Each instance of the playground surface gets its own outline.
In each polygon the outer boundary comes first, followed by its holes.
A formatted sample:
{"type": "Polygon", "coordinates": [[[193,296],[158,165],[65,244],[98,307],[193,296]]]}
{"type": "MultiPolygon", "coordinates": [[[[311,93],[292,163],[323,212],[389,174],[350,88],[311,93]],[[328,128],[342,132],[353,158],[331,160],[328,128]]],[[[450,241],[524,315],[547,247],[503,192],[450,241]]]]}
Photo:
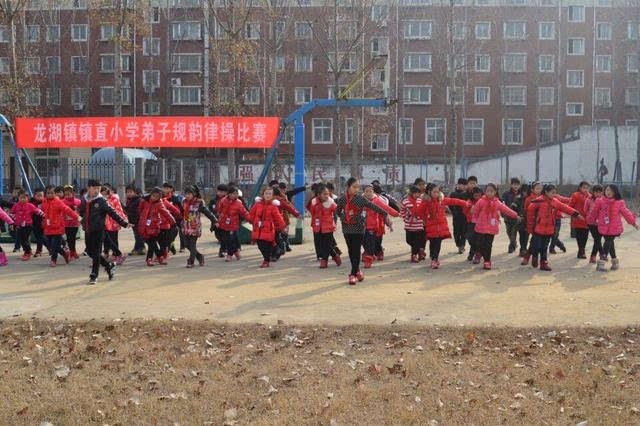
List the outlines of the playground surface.
{"type": "MultiPolygon", "coordinates": [[[[257,246],[243,246],[242,260],[229,263],[217,258],[218,245],[209,232],[200,240],[199,247],[206,257],[206,266],[186,269],[186,252],[170,257],[168,266],[146,267],[142,256],[129,257],[123,266],[118,267],[115,280],[110,283],[102,272],[97,286],[87,286],[89,259],[85,256],[69,265],[59,264],[57,268],[50,268],[46,257],[22,262],[17,254],[9,253],[10,264],[0,270],[0,317],[82,320],[128,318],[157,319],[207,319],[218,321],[274,324],[280,321],[299,324],[384,324],[476,326],[489,325],[526,327],[537,326],[622,326],[637,323],[640,303],[640,234],[629,227],[616,243],[622,269],[598,274],[594,266],[575,258],[575,241],[569,238],[569,224],[564,222],[561,236],[568,248],[568,254],[549,255],[553,272],[547,273],[519,265],[520,257],[506,254],[507,239],[502,228],[494,246],[494,270],[486,271],[466,261],[466,255],[458,255],[452,240],[444,241],[440,270],[430,270],[425,262],[410,265],[401,220],[394,221],[396,231],[385,236],[386,257],[365,273],[366,280],[353,287],[346,284],[350,261],[343,255],[343,266],[320,270],[314,256],[311,235],[305,223],[306,241],[267,270],[259,269],[260,258],[257,246]]],[[[128,252],[133,244],[131,230],[123,230],[121,240],[123,251],[128,252]]],[[[335,235],[340,246],[347,251],[340,232],[335,235]]],[[[3,248],[10,253],[12,245],[3,243],[3,248]]]]}

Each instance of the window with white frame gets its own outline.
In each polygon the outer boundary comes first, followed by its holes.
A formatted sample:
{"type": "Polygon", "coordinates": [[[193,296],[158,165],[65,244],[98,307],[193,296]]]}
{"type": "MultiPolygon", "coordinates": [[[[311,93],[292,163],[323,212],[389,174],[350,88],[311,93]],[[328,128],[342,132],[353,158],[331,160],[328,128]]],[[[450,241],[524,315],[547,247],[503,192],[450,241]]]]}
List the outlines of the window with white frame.
{"type": "Polygon", "coordinates": [[[411,145],[413,140],[413,119],[409,118],[401,118],[399,121],[399,134],[398,139],[400,144],[405,145],[411,145]]]}
{"type": "Polygon", "coordinates": [[[477,22],[475,26],[475,35],[476,39],[482,40],[486,40],[491,39],[491,22],[477,22]]]}
{"type": "Polygon", "coordinates": [[[29,57],[24,59],[25,66],[25,70],[27,74],[39,74],[40,72],[40,57],[29,57]]]}
{"type": "Polygon", "coordinates": [[[432,0],[402,0],[402,5],[405,6],[425,6],[430,5],[432,4],[432,0]]]}
{"type": "Polygon", "coordinates": [[[388,151],[388,144],[389,134],[371,134],[371,145],[370,147],[372,152],[388,151]]]}
{"type": "Polygon", "coordinates": [[[447,59],[448,59],[448,70],[453,71],[462,72],[466,70],[466,55],[462,54],[458,54],[454,55],[449,55],[447,59]]]}
{"type": "Polygon", "coordinates": [[[87,41],[88,35],[88,24],[71,24],[71,37],[72,41],[77,42],[82,42],[87,41]]]}
{"type": "Polygon", "coordinates": [[[355,139],[356,135],[356,120],[352,118],[347,118],[349,119],[345,119],[345,144],[349,145],[352,144],[355,139]]]}
{"type": "Polygon", "coordinates": [[[160,52],[160,38],[149,37],[145,37],[143,40],[143,56],[159,56],[160,52]]]}
{"type": "Polygon", "coordinates": [[[280,144],[290,144],[295,142],[295,127],[291,125],[292,126],[287,126],[284,131],[284,133],[280,142],[280,144]]]}
{"type": "Polygon", "coordinates": [[[426,105],[431,104],[431,86],[404,86],[403,91],[403,103],[409,105],[426,105]]]}
{"type": "Polygon", "coordinates": [[[600,40],[611,40],[612,38],[612,24],[610,23],[601,22],[597,23],[597,39],[600,40]]]}
{"type": "Polygon", "coordinates": [[[8,43],[10,38],[9,27],[6,25],[0,25],[0,43],[8,43]]]}
{"type": "Polygon", "coordinates": [[[475,71],[478,72],[490,72],[491,66],[491,62],[490,55],[486,54],[476,54],[475,57],[475,71]]]}
{"type": "Polygon", "coordinates": [[[100,71],[102,72],[109,73],[114,72],[115,68],[115,55],[113,54],[101,54],[100,57],[100,71]]]}
{"type": "Polygon", "coordinates": [[[466,38],[466,26],[465,22],[460,22],[456,21],[451,24],[451,32],[453,39],[460,40],[462,40],[466,38]]]}
{"type": "Polygon", "coordinates": [[[0,88],[0,105],[8,105],[9,101],[9,95],[8,90],[4,88],[0,88]]]}
{"type": "Polygon", "coordinates": [[[49,106],[57,106],[61,105],[61,97],[62,97],[60,88],[47,88],[46,91],[46,105],[49,106]]]}
{"type": "Polygon", "coordinates": [[[526,21],[508,21],[503,23],[503,35],[505,39],[526,39],[526,21]]]}
{"type": "Polygon", "coordinates": [[[172,101],[173,105],[201,105],[201,87],[197,86],[178,86],[176,87],[172,87],[172,101]]]}
{"type": "MultiPolygon", "coordinates": [[[[341,94],[345,93],[348,87],[348,86],[344,85],[340,85],[336,87],[335,85],[329,85],[327,86],[328,94],[328,98],[331,99],[335,99],[341,95],[341,94]]],[[[347,100],[350,96],[350,93],[347,93],[346,96],[347,100]]]]}
{"type": "Polygon", "coordinates": [[[567,70],[567,87],[572,88],[580,88],[584,87],[584,70],[567,70]]]}
{"type": "Polygon", "coordinates": [[[610,73],[612,70],[612,59],[611,55],[596,55],[596,72],[603,73],[610,73]]]}
{"type": "Polygon", "coordinates": [[[287,22],[282,20],[278,20],[273,24],[272,29],[272,35],[273,39],[278,41],[283,39],[285,37],[287,29],[287,22]]]}
{"type": "Polygon", "coordinates": [[[566,105],[566,115],[569,116],[582,116],[583,114],[584,103],[571,102],[567,102],[566,105]]]}
{"type": "Polygon", "coordinates": [[[0,57],[0,74],[9,74],[10,72],[10,61],[8,57],[0,57]]]}
{"type": "Polygon", "coordinates": [[[555,56],[553,55],[540,55],[539,58],[539,72],[544,73],[550,73],[554,72],[555,68],[555,56]]]}
{"type": "Polygon", "coordinates": [[[446,120],[441,118],[427,118],[425,121],[425,143],[428,145],[444,145],[446,136],[445,127],[446,120]]]}
{"type": "Polygon", "coordinates": [[[171,71],[174,73],[186,73],[201,72],[201,54],[186,54],[173,54],[172,56],[171,71]]]}
{"type": "Polygon", "coordinates": [[[272,66],[274,71],[277,72],[284,72],[285,70],[285,59],[284,55],[276,55],[272,60],[272,66]]]}
{"type": "Polygon", "coordinates": [[[567,53],[569,55],[585,55],[585,38],[569,38],[567,42],[568,42],[567,53]]]}
{"type": "Polygon", "coordinates": [[[490,87],[475,87],[474,96],[474,103],[477,105],[490,105],[490,87]]]}
{"type": "Polygon", "coordinates": [[[229,72],[230,68],[230,55],[226,54],[219,54],[217,58],[217,71],[220,73],[224,73],[229,72]]]}
{"type": "Polygon", "coordinates": [[[553,119],[539,119],[537,125],[537,136],[539,144],[547,144],[553,141],[553,119]]]}
{"type": "MultiPolygon", "coordinates": [[[[101,105],[105,106],[109,106],[114,104],[115,96],[115,90],[113,86],[101,86],[100,89],[100,99],[101,105]]],[[[121,90],[122,105],[131,105],[131,89],[129,84],[123,84],[120,90],[121,90]]]]}
{"type": "Polygon", "coordinates": [[[312,144],[332,144],[333,129],[332,128],[333,120],[329,118],[314,118],[312,121],[312,144]]]}
{"type": "Polygon", "coordinates": [[[152,7],[148,8],[144,8],[144,19],[146,23],[159,23],[160,21],[160,7],[152,7]]]}
{"type": "Polygon", "coordinates": [[[639,123],[639,121],[634,119],[630,119],[625,121],[625,126],[633,127],[637,127],[639,123]]]}
{"type": "Polygon", "coordinates": [[[156,88],[160,87],[160,70],[143,70],[143,87],[149,87],[156,88]]]}
{"type": "Polygon", "coordinates": [[[371,40],[371,53],[374,55],[384,55],[388,54],[388,44],[389,40],[388,37],[373,37],[371,40]]]}
{"type": "Polygon", "coordinates": [[[244,104],[247,105],[259,105],[260,103],[260,87],[247,87],[244,92],[244,104]]]}
{"type": "Polygon", "coordinates": [[[115,32],[114,25],[112,24],[105,24],[101,25],[100,30],[101,38],[100,36],[101,41],[110,41],[114,38],[115,32]]]}
{"type": "Polygon", "coordinates": [[[386,21],[388,17],[388,6],[384,4],[375,4],[371,6],[372,17],[372,21],[381,26],[386,25],[386,21]]]}
{"type": "Polygon", "coordinates": [[[49,74],[59,74],[61,71],[61,57],[59,56],[47,56],[46,59],[47,68],[46,71],[49,74]]]}
{"type": "Polygon", "coordinates": [[[554,40],[555,38],[555,23],[553,22],[540,22],[538,28],[539,26],[539,39],[542,40],[554,40]]]}
{"type": "Polygon", "coordinates": [[[464,87],[455,87],[455,89],[451,87],[446,87],[446,95],[447,105],[455,104],[456,105],[460,105],[464,103],[464,87]]]}
{"type": "Polygon", "coordinates": [[[27,42],[32,43],[39,43],[40,41],[40,26],[38,25],[27,25],[25,29],[25,37],[27,42]]]}
{"type": "Polygon", "coordinates": [[[72,73],[78,74],[82,74],[86,73],[86,57],[84,56],[72,56],[71,59],[71,69],[72,73]]]}
{"type": "Polygon", "coordinates": [[[640,29],[640,23],[636,22],[628,22],[627,25],[627,38],[630,40],[637,40],[639,39],[640,29]]]}
{"type": "Polygon", "coordinates": [[[595,105],[601,107],[608,108],[612,106],[611,97],[611,88],[605,87],[595,87],[595,105]]]}
{"type": "Polygon", "coordinates": [[[522,106],[526,105],[527,101],[526,97],[527,93],[527,86],[503,86],[502,89],[502,105],[509,106],[509,105],[514,106],[512,105],[522,106]]]}
{"type": "Polygon", "coordinates": [[[526,72],[527,54],[521,53],[508,53],[503,56],[503,72],[526,72]]]}
{"type": "Polygon", "coordinates": [[[143,105],[143,115],[160,115],[160,102],[144,102],[143,105]]]}
{"type": "Polygon", "coordinates": [[[371,75],[371,83],[373,87],[379,88],[384,85],[385,81],[385,70],[382,68],[376,68],[372,70],[371,75]]]}
{"type": "Polygon", "coordinates": [[[309,22],[303,21],[305,22],[296,22],[295,25],[295,38],[298,39],[310,39],[312,36],[312,24],[309,22]]]}
{"type": "Polygon", "coordinates": [[[201,23],[196,21],[185,21],[183,22],[172,22],[172,40],[201,40],[201,23]]]}
{"type": "Polygon", "coordinates": [[[375,107],[371,107],[370,110],[370,114],[373,115],[388,115],[389,111],[389,109],[385,106],[377,106],[375,107]]]}
{"type": "Polygon", "coordinates": [[[468,145],[482,145],[484,141],[484,119],[464,119],[463,126],[463,144],[468,145]]]}
{"type": "Polygon", "coordinates": [[[523,119],[502,119],[502,145],[523,145],[523,119]]]}
{"type": "Polygon", "coordinates": [[[567,18],[568,22],[584,22],[585,20],[585,7],[581,5],[574,5],[572,6],[568,6],[567,14],[567,18]]]}
{"type": "Polygon", "coordinates": [[[46,41],[49,42],[59,42],[60,40],[60,26],[58,25],[47,25],[46,30],[46,41]]]}
{"type": "Polygon", "coordinates": [[[631,73],[637,73],[639,69],[639,65],[638,56],[637,54],[629,54],[631,55],[626,55],[625,60],[625,68],[626,72],[631,73]]]}
{"type": "Polygon", "coordinates": [[[431,72],[432,68],[432,56],[430,53],[422,52],[417,52],[411,53],[405,53],[403,60],[403,72],[431,72]]]}
{"type": "Polygon", "coordinates": [[[87,104],[88,96],[88,89],[75,87],[71,91],[71,102],[73,106],[83,106],[87,104]]]}
{"type": "Polygon", "coordinates": [[[26,105],[31,107],[40,106],[41,104],[41,92],[39,88],[28,88],[25,92],[25,101],[26,105]]]}
{"type": "Polygon", "coordinates": [[[543,106],[550,106],[555,104],[555,87],[538,87],[538,105],[543,106]]]}
{"type": "Polygon", "coordinates": [[[248,40],[259,40],[260,38],[260,22],[247,22],[245,25],[245,38],[248,40]]]}
{"type": "Polygon", "coordinates": [[[628,106],[640,106],[640,88],[636,87],[628,87],[630,88],[625,88],[625,105],[628,106]]]}
{"type": "Polygon", "coordinates": [[[403,29],[404,39],[410,40],[413,39],[429,39],[432,37],[433,25],[433,21],[429,20],[408,20],[403,22],[403,29]]]}
{"type": "Polygon", "coordinates": [[[270,90],[270,99],[272,104],[277,105],[281,105],[285,103],[285,96],[284,87],[271,87],[270,90]]]}
{"type": "Polygon", "coordinates": [[[220,87],[219,96],[219,103],[222,105],[229,105],[232,101],[234,98],[234,91],[232,87],[220,87]]]}
{"type": "Polygon", "coordinates": [[[294,97],[296,105],[300,105],[305,104],[311,101],[312,99],[312,88],[310,87],[296,87],[294,90],[294,97]]]}
{"type": "Polygon", "coordinates": [[[256,73],[258,70],[258,59],[257,55],[245,55],[244,58],[244,68],[246,72],[251,73],[256,73]]]}
{"type": "Polygon", "coordinates": [[[313,72],[313,60],[311,54],[295,54],[295,72],[313,72]]]}

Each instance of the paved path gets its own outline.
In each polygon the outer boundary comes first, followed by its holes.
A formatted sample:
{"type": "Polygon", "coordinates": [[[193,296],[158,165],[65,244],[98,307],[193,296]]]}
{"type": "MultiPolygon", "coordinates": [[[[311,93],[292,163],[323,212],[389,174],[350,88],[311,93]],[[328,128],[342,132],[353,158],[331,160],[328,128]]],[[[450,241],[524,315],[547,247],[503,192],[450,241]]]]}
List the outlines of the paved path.
{"type": "MultiPolygon", "coordinates": [[[[563,225],[563,238],[570,252],[550,257],[554,272],[546,273],[519,266],[519,259],[506,253],[506,235],[496,237],[494,270],[487,272],[466,262],[464,255],[456,255],[452,240],[444,241],[442,253],[442,270],[430,271],[424,263],[416,265],[409,264],[401,222],[396,220],[397,231],[385,237],[386,259],[366,272],[366,280],[354,287],[347,286],[348,258],[342,267],[318,270],[311,241],[299,246],[267,271],[259,269],[259,255],[256,246],[244,247],[242,261],[226,264],[216,257],[217,245],[210,234],[202,238],[199,246],[207,257],[206,267],[185,269],[186,253],[170,258],[168,266],[145,267],[142,257],[132,257],[118,270],[116,280],[109,282],[102,275],[97,286],[85,286],[89,271],[87,257],[68,265],[49,268],[45,258],[22,262],[10,252],[10,265],[0,269],[0,317],[27,317],[83,319],[100,318],[172,318],[207,319],[234,322],[265,322],[330,323],[334,324],[363,323],[388,324],[393,321],[416,324],[492,324],[518,326],[549,325],[622,325],[639,323],[640,314],[640,234],[628,227],[623,237],[616,242],[622,269],[616,272],[596,273],[593,267],[575,258],[575,241],[568,238],[568,224],[563,225]]],[[[132,246],[130,230],[120,239],[127,252],[132,246]]],[[[339,244],[345,248],[342,236],[338,235],[339,244]]],[[[5,251],[11,246],[3,243],[5,251]]]]}

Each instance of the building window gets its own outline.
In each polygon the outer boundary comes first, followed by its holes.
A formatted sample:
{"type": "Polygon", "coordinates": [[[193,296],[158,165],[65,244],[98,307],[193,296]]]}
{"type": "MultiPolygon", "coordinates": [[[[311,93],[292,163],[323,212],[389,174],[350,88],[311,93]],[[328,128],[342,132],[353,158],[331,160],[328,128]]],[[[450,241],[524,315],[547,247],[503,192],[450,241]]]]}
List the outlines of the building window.
{"type": "Polygon", "coordinates": [[[41,93],[39,88],[28,88],[30,89],[26,89],[25,98],[26,105],[31,107],[40,106],[41,102],[41,93]]]}
{"type": "Polygon", "coordinates": [[[244,64],[245,72],[250,73],[256,73],[258,69],[258,60],[257,55],[244,55],[244,64]]]}
{"type": "Polygon", "coordinates": [[[114,37],[115,32],[113,24],[103,24],[105,25],[101,25],[101,41],[111,41],[114,37]]]}
{"type": "Polygon", "coordinates": [[[283,105],[285,102],[285,96],[284,87],[271,87],[270,90],[270,99],[272,104],[275,105],[283,105]]]}
{"type": "Polygon", "coordinates": [[[538,87],[538,105],[543,106],[547,106],[554,105],[555,91],[554,87],[538,87]]]}
{"type": "Polygon", "coordinates": [[[306,104],[312,100],[312,88],[310,87],[297,87],[294,89],[294,93],[295,103],[298,105],[306,104]]]}
{"type": "MultiPolygon", "coordinates": [[[[100,101],[101,105],[105,106],[109,106],[114,104],[115,96],[115,92],[114,87],[110,86],[101,86],[100,89],[100,101]]],[[[121,89],[122,105],[131,105],[131,90],[129,82],[123,82],[121,89]]]]}
{"type": "Polygon", "coordinates": [[[503,119],[503,132],[502,145],[523,145],[523,119],[503,119]]]}
{"type": "Polygon", "coordinates": [[[160,52],[160,38],[143,38],[143,56],[159,56],[160,52]]]}
{"type": "Polygon", "coordinates": [[[555,23],[553,22],[540,22],[539,25],[539,39],[542,40],[554,40],[555,38],[555,23]]]}
{"type": "Polygon", "coordinates": [[[180,86],[172,88],[172,101],[173,105],[201,105],[201,87],[197,86],[180,86]]]}
{"type": "Polygon", "coordinates": [[[612,59],[611,55],[597,55],[596,58],[596,72],[606,73],[610,73],[612,70],[612,59]]]}
{"type": "Polygon", "coordinates": [[[503,56],[503,72],[525,72],[526,70],[527,55],[519,53],[508,53],[503,56]]]}
{"type": "Polygon", "coordinates": [[[47,25],[46,30],[46,41],[49,42],[59,42],[60,40],[60,26],[58,25],[47,25]]]}
{"type": "Polygon", "coordinates": [[[249,87],[245,89],[244,94],[244,104],[247,105],[259,105],[260,103],[260,88],[258,87],[249,87]]]}
{"type": "Polygon", "coordinates": [[[71,98],[72,104],[75,108],[80,109],[84,107],[87,103],[88,95],[88,90],[85,88],[72,88],[71,94],[71,98]]]}
{"type": "Polygon", "coordinates": [[[439,118],[427,118],[425,121],[425,127],[426,141],[425,141],[427,145],[441,145],[445,143],[446,134],[445,131],[445,119],[439,118]]]}
{"type": "MultiPolygon", "coordinates": [[[[344,72],[354,72],[358,66],[357,57],[355,53],[349,53],[339,52],[337,56],[337,68],[344,72]]],[[[336,59],[334,52],[329,52],[329,56],[330,60],[328,64],[327,71],[330,72],[334,72],[334,63],[333,63],[336,59]]]]}
{"type": "Polygon", "coordinates": [[[460,105],[464,103],[464,87],[456,87],[455,89],[447,86],[446,93],[447,105],[455,104],[456,105],[460,105]]]}
{"type": "Polygon", "coordinates": [[[160,115],[160,103],[158,102],[144,102],[143,105],[143,115],[160,115]]]}
{"type": "Polygon", "coordinates": [[[466,70],[466,55],[462,54],[458,54],[454,55],[448,55],[448,62],[447,66],[449,71],[461,72],[466,70]]]}
{"type": "Polygon", "coordinates": [[[371,6],[372,17],[372,21],[378,25],[382,26],[386,26],[386,21],[388,17],[388,9],[387,5],[377,5],[375,4],[371,6]]]}
{"type": "Polygon", "coordinates": [[[27,74],[39,74],[40,72],[40,58],[38,57],[27,57],[29,58],[25,58],[25,70],[27,74]]]}
{"type": "Polygon", "coordinates": [[[608,119],[596,119],[594,122],[596,128],[599,129],[605,127],[609,127],[610,125],[610,120],[608,119]]]}
{"type": "Polygon", "coordinates": [[[59,74],[61,71],[61,60],[60,56],[50,56],[46,58],[47,68],[47,73],[50,74],[59,74]]]}
{"type": "Polygon", "coordinates": [[[171,71],[175,73],[186,73],[201,72],[201,54],[173,54],[172,57],[172,66],[171,71]]]}
{"type": "Polygon", "coordinates": [[[432,68],[432,55],[429,53],[406,53],[403,58],[403,72],[431,72],[432,68]]]}
{"type": "Polygon", "coordinates": [[[585,7],[580,5],[576,5],[574,6],[568,6],[568,22],[584,22],[585,20],[585,7]]]}
{"type": "Polygon", "coordinates": [[[88,25],[84,24],[71,24],[71,37],[72,41],[77,42],[82,42],[87,41],[88,35],[88,25]]]}
{"type": "Polygon", "coordinates": [[[415,39],[430,39],[432,36],[433,25],[433,21],[427,20],[407,20],[409,21],[404,21],[403,26],[404,39],[410,40],[415,39]]]}
{"type": "Polygon", "coordinates": [[[0,74],[9,74],[10,72],[10,61],[8,57],[0,57],[0,74]]]}
{"type": "Polygon", "coordinates": [[[453,22],[451,26],[451,31],[453,39],[460,40],[462,40],[466,38],[466,27],[465,22],[453,22]]]}
{"type": "Polygon", "coordinates": [[[597,5],[600,7],[611,7],[613,3],[613,0],[597,0],[597,5]]]}
{"type": "Polygon", "coordinates": [[[379,152],[388,151],[388,144],[389,134],[373,134],[371,137],[371,151],[375,152],[379,152]]]}
{"type": "Polygon", "coordinates": [[[222,87],[220,88],[219,99],[219,103],[222,105],[229,105],[234,97],[234,93],[233,88],[229,87],[222,87]]]}
{"type": "Polygon", "coordinates": [[[336,87],[335,85],[329,85],[327,86],[328,92],[328,98],[330,99],[334,99],[342,97],[343,94],[345,96],[344,97],[348,99],[350,97],[350,93],[345,93],[348,87],[349,86],[341,85],[336,87]]]}
{"type": "Polygon", "coordinates": [[[143,87],[156,88],[160,87],[160,70],[143,70],[143,87]]]}
{"type": "Polygon", "coordinates": [[[384,55],[388,54],[388,43],[389,41],[387,37],[373,37],[371,40],[371,53],[374,55],[384,55]]]}
{"type": "Polygon", "coordinates": [[[482,145],[484,140],[484,119],[464,119],[463,126],[463,143],[466,145],[482,145]]]}
{"type": "Polygon", "coordinates": [[[405,6],[423,6],[430,5],[432,4],[432,0],[402,0],[402,5],[405,6]]]}
{"type": "Polygon", "coordinates": [[[626,55],[625,61],[626,60],[625,66],[626,72],[631,73],[637,73],[639,69],[639,65],[638,56],[639,55],[633,54],[629,55],[626,55]]]}
{"type": "Polygon", "coordinates": [[[371,107],[370,110],[370,114],[373,115],[388,115],[389,110],[388,109],[387,107],[383,106],[379,106],[375,107],[371,107]]]}
{"type": "Polygon", "coordinates": [[[544,73],[550,73],[554,72],[555,66],[554,67],[555,60],[555,56],[553,55],[540,55],[539,58],[539,72],[544,73]]]}
{"type": "Polygon", "coordinates": [[[413,140],[413,119],[409,118],[401,118],[399,122],[399,143],[403,145],[411,145],[413,140]]]}
{"type": "Polygon", "coordinates": [[[313,72],[313,60],[311,54],[297,54],[295,57],[295,72],[313,72]]]}
{"type": "Polygon", "coordinates": [[[607,108],[611,107],[612,103],[611,102],[611,89],[607,88],[597,87],[595,90],[595,105],[600,107],[607,108]]]}
{"type": "Polygon", "coordinates": [[[348,144],[352,144],[355,139],[356,135],[356,120],[352,118],[347,118],[349,119],[345,119],[345,144],[350,145],[348,144]]]}
{"type": "Polygon", "coordinates": [[[331,144],[333,135],[332,124],[333,120],[326,118],[314,118],[312,121],[312,144],[331,144]]]}
{"type": "Polygon", "coordinates": [[[568,55],[584,55],[585,53],[585,42],[584,38],[569,38],[568,41],[568,49],[567,51],[568,55]]]}
{"type": "Polygon", "coordinates": [[[626,120],[625,122],[625,126],[633,127],[637,127],[639,122],[637,121],[639,120],[632,119],[630,120],[626,120]]]}
{"type": "Polygon", "coordinates": [[[491,64],[490,55],[486,54],[478,54],[476,55],[475,56],[475,71],[478,72],[490,72],[491,66],[491,64]]]}
{"type": "Polygon", "coordinates": [[[27,42],[34,43],[39,43],[40,41],[40,26],[38,25],[27,25],[25,31],[25,37],[27,42]]]}
{"type": "Polygon", "coordinates": [[[527,94],[527,86],[504,86],[502,89],[502,105],[508,106],[510,105],[523,106],[527,104],[526,94],[527,94]]]}
{"type": "Polygon", "coordinates": [[[201,22],[196,22],[186,21],[184,22],[176,22],[172,23],[172,40],[201,40],[201,22]]]}
{"type": "Polygon", "coordinates": [[[310,39],[312,36],[312,24],[309,22],[296,22],[295,25],[295,38],[298,39],[310,39]]]}
{"type": "Polygon", "coordinates": [[[567,70],[567,87],[572,88],[580,88],[584,87],[584,71],[580,70],[567,70]]]}
{"type": "Polygon", "coordinates": [[[227,54],[220,54],[217,58],[217,71],[220,73],[225,73],[230,71],[230,56],[227,54]]]}
{"type": "Polygon", "coordinates": [[[283,39],[286,35],[287,23],[284,21],[279,20],[274,23],[271,28],[273,37],[273,39],[278,41],[283,39]]]}
{"type": "Polygon", "coordinates": [[[50,88],[46,89],[46,102],[47,106],[57,106],[61,105],[61,89],[59,88],[50,88]]]}
{"type": "Polygon", "coordinates": [[[566,115],[569,116],[582,116],[583,114],[583,108],[584,104],[582,103],[568,102],[566,105],[566,115]]]}
{"type": "Polygon", "coordinates": [[[114,72],[115,68],[115,56],[112,54],[102,54],[100,57],[100,71],[102,72],[109,73],[114,72]]]}
{"type": "Polygon", "coordinates": [[[160,7],[152,7],[148,8],[144,8],[144,19],[146,23],[159,23],[160,21],[160,7]]]}
{"type": "Polygon", "coordinates": [[[276,55],[275,57],[271,59],[272,66],[274,71],[277,72],[284,72],[285,70],[285,59],[284,55],[276,55]]]}
{"type": "Polygon", "coordinates": [[[478,22],[475,26],[475,35],[476,39],[482,40],[486,40],[491,39],[491,22],[478,22]]]}
{"type": "Polygon", "coordinates": [[[604,23],[600,22],[602,23],[597,23],[597,39],[600,40],[611,40],[612,38],[612,27],[611,23],[604,23]]]}
{"type": "Polygon", "coordinates": [[[81,74],[86,73],[86,57],[82,56],[72,56],[71,59],[71,67],[72,73],[81,74]]]}
{"type": "Polygon", "coordinates": [[[475,87],[475,91],[474,102],[477,105],[490,105],[490,87],[475,87]]]}
{"type": "Polygon", "coordinates": [[[633,88],[626,88],[625,91],[625,106],[640,106],[640,88],[636,87],[631,87],[633,88]]]}
{"type": "Polygon", "coordinates": [[[553,120],[549,119],[542,119],[538,120],[537,127],[537,135],[539,144],[547,144],[553,142],[553,120]]]}
{"type": "Polygon", "coordinates": [[[636,22],[628,22],[627,25],[627,38],[630,40],[637,40],[639,39],[640,29],[640,24],[636,22]]]}
{"type": "Polygon", "coordinates": [[[405,86],[403,89],[403,100],[405,104],[410,105],[426,105],[431,104],[431,86],[405,86]]]}
{"type": "Polygon", "coordinates": [[[248,40],[259,40],[260,38],[260,23],[258,22],[247,22],[245,25],[245,38],[248,40]]]}
{"type": "Polygon", "coordinates": [[[10,38],[10,34],[9,29],[7,25],[0,25],[0,43],[8,43],[10,38]]]}
{"type": "Polygon", "coordinates": [[[504,39],[526,39],[526,21],[508,21],[504,23],[504,39]]]}

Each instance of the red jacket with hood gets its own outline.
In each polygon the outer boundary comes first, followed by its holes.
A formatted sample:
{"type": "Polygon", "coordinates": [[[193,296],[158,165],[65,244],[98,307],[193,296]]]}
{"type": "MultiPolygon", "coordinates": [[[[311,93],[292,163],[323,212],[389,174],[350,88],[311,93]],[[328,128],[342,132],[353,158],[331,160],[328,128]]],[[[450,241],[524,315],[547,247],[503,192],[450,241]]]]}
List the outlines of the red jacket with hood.
{"type": "Polygon", "coordinates": [[[62,200],[56,196],[52,199],[45,198],[42,203],[41,210],[44,212],[45,218],[43,222],[44,235],[61,235],[65,233],[65,226],[66,216],[70,216],[71,218],[78,219],[78,214],[67,206],[62,200]]]}
{"type": "Polygon", "coordinates": [[[324,203],[316,196],[309,201],[307,208],[311,215],[311,225],[314,233],[333,233],[336,229],[336,224],[334,219],[337,206],[333,198],[329,197],[324,203]]]}
{"type": "Polygon", "coordinates": [[[530,202],[527,212],[527,229],[530,234],[535,233],[544,236],[552,236],[555,231],[555,220],[563,213],[574,216],[579,214],[576,210],[563,203],[555,197],[551,199],[545,195],[541,195],[530,202]]]}
{"type": "Polygon", "coordinates": [[[253,226],[252,235],[252,242],[259,240],[266,241],[275,244],[276,238],[276,232],[282,232],[286,225],[282,216],[279,210],[280,200],[275,199],[268,201],[259,198],[249,211],[247,220],[251,222],[253,226]]]}
{"type": "Polygon", "coordinates": [[[446,215],[445,206],[451,206],[468,207],[467,201],[459,199],[445,197],[441,199],[434,199],[431,197],[428,199],[423,199],[421,203],[413,213],[422,217],[425,224],[425,230],[427,239],[443,238],[441,239],[451,238],[446,215]]]}
{"type": "Polygon", "coordinates": [[[224,196],[218,203],[216,207],[218,213],[219,221],[218,227],[225,231],[235,232],[239,230],[241,217],[247,219],[248,213],[241,201],[238,199],[231,200],[228,196],[224,196]]]}
{"type": "Polygon", "coordinates": [[[176,223],[174,218],[166,207],[165,203],[161,200],[153,201],[150,199],[141,201],[140,207],[141,211],[139,220],[137,225],[139,234],[145,239],[157,237],[161,230],[170,228],[176,223]]]}

